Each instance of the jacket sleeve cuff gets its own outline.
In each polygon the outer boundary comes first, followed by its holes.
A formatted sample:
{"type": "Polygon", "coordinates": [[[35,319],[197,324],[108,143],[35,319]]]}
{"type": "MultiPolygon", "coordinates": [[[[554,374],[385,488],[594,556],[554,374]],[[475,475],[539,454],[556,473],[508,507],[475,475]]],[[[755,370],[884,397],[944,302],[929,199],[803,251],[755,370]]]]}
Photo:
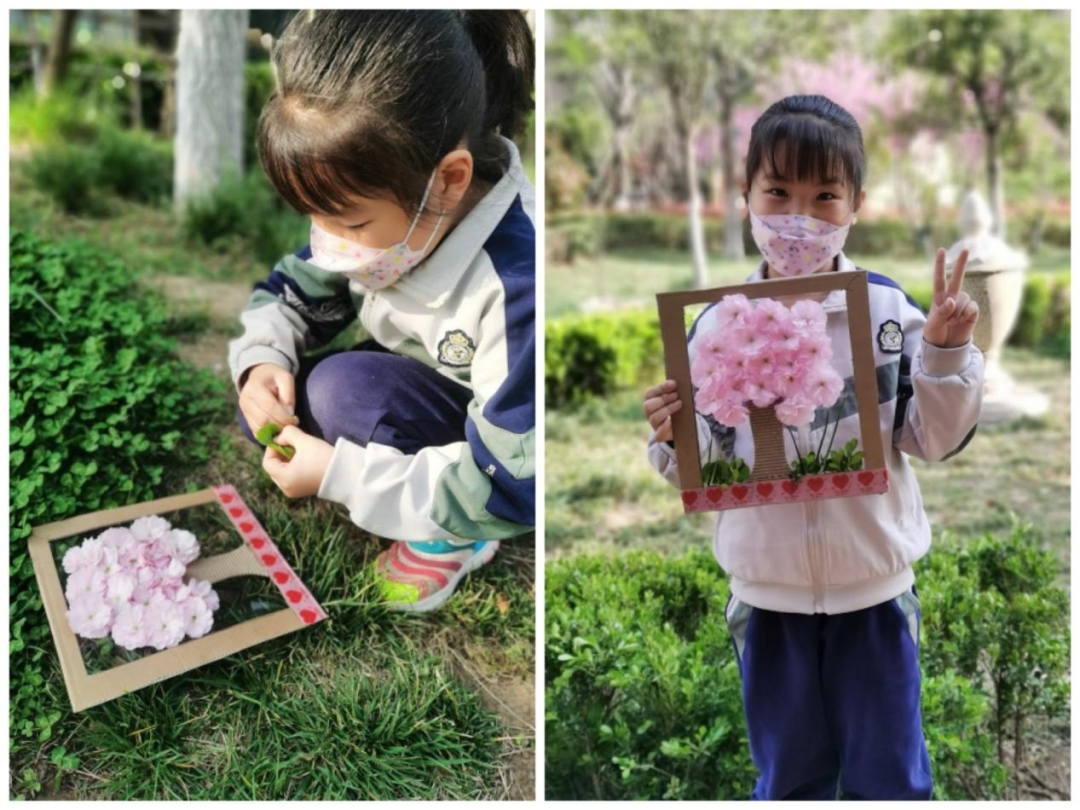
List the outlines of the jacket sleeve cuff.
{"type": "Polygon", "coordinates": [[[334,451],[317,493],[320,498],[348,506],[354,496],[357,482],[365,465],[365,448],[340,436],[335,445],[334,451]]]}
{"type": "Polygon", "coordinates": [[[292,361],[285,353],[273,347],[264,345],[253,345],[241,352],[237,359],[233,380],[238,394],[241,392],[240,380],[248,369],[264,363],[272,363],[280,366],[295,374],[292,361]]]}
{"type": "Polygon", "coordinates": [[[961,346],[946,348],[940,347],[928,342],[924,338],[922,343],[921,362],[923,370],[928,376],[941,377],[957,375],[969,365],[972,345],[970,340],[961,346]]]}

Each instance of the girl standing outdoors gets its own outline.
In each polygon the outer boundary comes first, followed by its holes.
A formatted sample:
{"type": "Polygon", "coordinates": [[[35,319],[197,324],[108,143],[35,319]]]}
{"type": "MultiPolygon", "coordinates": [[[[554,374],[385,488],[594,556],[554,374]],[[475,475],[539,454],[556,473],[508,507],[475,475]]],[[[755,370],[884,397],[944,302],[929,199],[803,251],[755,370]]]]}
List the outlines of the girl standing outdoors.
{"type": "MultiPolygon", "coordinates": [[[[919,606],[912,565],[929,550],[931,531],[908,455],[935,462],[955,455],[972,439],[981,409],[984,357],[971,341],[979,307],[962,289],[966,252],[961,253],[947,282],[944,249],[936,251],[933,305],[927,315],[889,278],[868,272],[871,329],[881,412],[868,417],[881,425],[890,485],[886,494],[738,509],[719,513],[713,552],[731,580],[726,616],[742,678],[750,750],[760,774],[754,799],[836,799],[840,791],[850,799],[930,799],[932,791],[930,764],[921,725],[918,653],[919,606]]],[[[860,127],[849,113],[823,96],[791,96],[772,105],[753,126],[746,168],[746,197],[752,233],[764,257],[750,281],[783,276],[858,270],[841,248],[863,202],[866,164],[860,127]]],[[[671,415],[683,407],[671,380],[645,393],[645,413],[653,430],[647,453],[656,470],[678,487],[677,459],[672,444],[671,415]]],[[[727,427],[697,415],[701,451],[717,445],[726,461],[754,456],[749,426],[727,427]]],[[[859,435],[859,414],[848,408],[831,425],[838,446],[859,435]]],[[[847,334],[846,309],[834,293],[823,301],[829,329],[847,334]]],[[[696,357],[695,333],[711,331],[717,314],[714,307],[704,311],[689,334],[690,358],[696,357]]],[[[834,346],[832,362],[842,376],[851,368],[850,347],[834,346]]],[[[813,419],[809,441],[816,446],[828,420],[813,419]]]]}

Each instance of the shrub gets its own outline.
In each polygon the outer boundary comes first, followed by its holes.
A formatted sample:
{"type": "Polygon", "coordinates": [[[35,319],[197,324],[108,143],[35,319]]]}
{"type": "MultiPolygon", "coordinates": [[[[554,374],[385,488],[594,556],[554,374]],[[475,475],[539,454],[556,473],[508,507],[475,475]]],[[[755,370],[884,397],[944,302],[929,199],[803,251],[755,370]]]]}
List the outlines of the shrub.
{"type": "Polygon", "coordinates": [[[27,232],[14,230],[10,242],[10,613],[10,735],[11,766],[26,790],[43,781],[35,759],[38,751],[73,719],[58,707],[67,705],[26,544],[32,527],[85,512],[124,505],[166,494],[165,473],[208,460],[212,436],[221,436],[216,425],[232,417],[223,384],[209,372],[191,370],[175,357],[176,342],[161,335],[168,317],[162,301],[137,295],[133,276],[123,265],[77,242],[48,243],[27,232]]]}
{"type": "Polygon", "coordinates": [[[652,552],[634,552],[615,563],[600,557],[579,557],[549,565],[546,582],[546,766],[549,799],[716,799],[748,796],[756,775],[746,747],[739,674],[723,619],[728,590],[715,563],[701,551],[668,560],[652,552]]]}
{"type": "Polygon", "coordinates": [[[172,175],[173,169],[171,144],[144,131],[131,131],[110,127],[102,130],[101,136],[94,146],[99,157],[98,163],[99,171],[97,183],[110,189],[122,197],[148,203],[160,203],[168,201],[172,192],[172,175]]]}
{"type": "Polygon", "coordinates": [[[545,387],[546,401],[549,407],[578,404],[594,396],[605,396],[620,388],[632,387],[656,376],[663,365],[663,349],[655,312],[631,310],[597,315],[575,315],[548,322],[545,328],[545,387]]]}
{"type": "MultiPolygon", "coordinates": [[[[650,552],[633,552],[617,559],[577,556],[548,564],[546,579],[546,747],[548,799],[746,799],[757,774],[748,756],[739,675],[724,617],[727,589],[721,570],[709,554],[695,548],[681,557],[669,558],[650,552]]],[[[1068,596],[1054,581],[1056,569],[1052,556],[1035,548],[1030,528],[1018,526],[1010,535],[959,544],[946,536],[916,567],[922,614],[920,661],[923,676],[922,718],[935,781],[935,799],[1002,799],[1010,766],[1001,755],[1005,739],[1023,741],[1034,714],[1068,719],[1068,596]]]]}
{"type": "Polygon", "coordinates": [[[987,731],[996,744],[997,757],[1003,761],[1005,741],[1013,740],[1015,760],[1013,774],[1018,768],[1030,719],[1036,716],[1060,717],[1068,714],[1069,686],[1066,676],[1069,666],[1068,595],[1056,584],[1057,564],[1052,554],[1038,549],[1032,527],[1018,524],[1003,540],[989,536],[959,544],[946,540],[941,549],[933,551],[916,566],[919,581],[927,583],[920,590],[923,621],[928,636],[936,641],[926,652],[924,667],[935,674],[953,671],[984,689],[990,700],[987,731]]]}
{"type": "Polygon", "coordinates": [[[92,147],[75,144],[57,144],[37,150],[30,159],[29,175],[34,185],[54,200],[66,213],[104,216],[108,211],[108,206],[97,186],[100,173],[100,157],[92,147]]]}
{"type": "MultiPolygon", "coordinates": [[[[614,250],[662,249],[690,251],[687,217],[684,213],[655,212],[627,213],[591,210],[557,214],[548,218],[546,234],[549,246],[549,258],[554,261],[569,262],[579,255],[595,255],[614,250]],[[574,251],[574,246],[588,249],[574,251]]],[[[924,240],[928,239],[935,244],[951,244],[959,235],[954,226],[939,226],[928,232],[917,229],[905,221],[879,219],[861,222],[850,231],[845,247],[850,255],[887,255],[897,258],[919,258],[925,256],[924,240]]],[[[705,217],[704,224],[706,247],[714,255],[724,249],[724,223],[720,217],[705,217]]],[[[758,251],[751,235],[748,220],[743,220],[744,249],[748,255],[757,255],[758,251]]]]}
{"type": "Polygon", "coordinates": [[[225,180],[206,198],[189,203],[184,213],[184,229],[189,237],[212,247],[225,240],[236,238],[244,239],[250,248],[261,261],[272,262],[308,243],[310,225],[307,220],[285,205],[260,170],[255,170],[240,178],[234,177],[225,180]]]}
{"type": "Polygon", "coordinates": [[[1028,347],[1035,347],[1041,344],[1045,333],[1051,298],[1051,288],[1046,278],[1036,275],[1028,277],[1025,283],[1018,321],[1011,336],[1013,344],[1028,347]]]}
{"type": "Polygon", "coordinates": [[[84,95],[80,95],[67,88],[58,89],[43,99],[38,98],[31,87],[13,94],[10,104],[10,136],[13,143],[49,144],[66,143],[88,143],[96,138],[101,127],[115,123],[115,116],[111,110],[96,103],[84,95]]]}

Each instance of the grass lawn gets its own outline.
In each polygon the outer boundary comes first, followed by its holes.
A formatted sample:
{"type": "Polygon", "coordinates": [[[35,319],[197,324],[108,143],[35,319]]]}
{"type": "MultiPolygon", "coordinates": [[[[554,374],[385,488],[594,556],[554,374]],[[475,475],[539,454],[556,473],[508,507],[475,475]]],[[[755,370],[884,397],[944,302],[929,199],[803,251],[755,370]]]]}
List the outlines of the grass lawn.
{"type": "MultiPolygon", "coordinates": [[[[546,270],[545,300],[547,317],[551,318],[577,311],[588,311],[638,306],[645,307],[655,306],[656,292],[688,289],[692,288],[692,267],[689,253],[675,250],[652,249],[621,253],[614,253],[595,258],[582,258],[571,265],[548,263],[546,270]]],[[[877,257],[852,256],[853,260],[861,266],[892,278],[905,287],[931,284],[933,263],[877,257]]],[[[736,263],[714,256],[710,257],[708,277],[711,287],[743,282],[757,265],[760,259],[756,255],[736,263]]],[[[1069,251],[1047,246],[1031,263],[1031,272],[1064,273],[1070,269],[1069,251]]]]}
{"type": "MultiPolygon", "coordinates": [[[[646,458],[648,427],[642,415],[639,392],[629,390],[604,401],[596,400],[575,411],[549,410],[546,417],[546,548],[549,557],[583,553],[611,553],[642,546],[675,553],[689,545],[711,543],[714,518],[708,515],[685,515],[676,492],[653,471],[646,458]]],[[[960,534],[1004,531],[1010,523],[1010,512],[1039,527],[1044,547],[1053,551],[1060,561],[1063,580],[1069,573],[1070,490],[1069,363],[1007,346],[1004,363],[1014,377],[1049,394],[1053,406],[1046,415],[999,426],[982,426],[965,451],[947,462],[932,464],[913,459],[925,505],[935,530],[945,528],[960,534]]]]}
{"type": "MultiPolygon", "coordinates": [[[[534,794],[534,540],[532,535],[506,542],[496,561],[468,578],[445,608],[429,616],[392,615],[380,606],[369,567],[386,543],[355,527],[341,507],[313,498],[289,501],[261,470],[261,456],[231,420],[220,425],[224,447],[205,469],[173,470],[168,491],[227,482],[235,485],[329,614],[328,621],[63,720],[35,754],[12,760],[12,794],[85,799],[531,799],[534,794]],[[49,760],[58,743],[79,762],[58,771],[49,760]]],[[[238,316],[253,282],[268,273],[239,240],[211,249],[184,240],[177,218],[169,211],[110,199],[114,215],[101,221],[63,216],[12,171],[12,226],[30,228],[49,238],[76,236],[117,256],[142,275],[139,282],[166,295],[181,342],[180,355],[191,364],[212,369],[225,381],[232,411],[236,400],[225,363],[229,338],[239,332],[238,316]]],[[[58,709],[69,705],[57,676],[42,685],[58,709]]]]}

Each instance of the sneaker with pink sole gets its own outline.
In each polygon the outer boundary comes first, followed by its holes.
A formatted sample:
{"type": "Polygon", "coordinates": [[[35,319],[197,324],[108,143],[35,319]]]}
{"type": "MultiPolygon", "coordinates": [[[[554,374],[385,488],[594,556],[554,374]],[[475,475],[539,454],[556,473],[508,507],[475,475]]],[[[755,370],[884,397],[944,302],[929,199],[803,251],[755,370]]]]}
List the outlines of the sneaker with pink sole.
{"type": "Polygon", "coordinates": [[[455,545],[447,541],[415,542],[396,541],[380,554],[375,563],[376,570],[381,578],[381,592],[388,607],[393,610],[408,612],[426,612],[438,608],[452,596],[459,582],[467,575],[491,561],[499,547],[499,541],[477,541],[468,545],[455,545]]]}

